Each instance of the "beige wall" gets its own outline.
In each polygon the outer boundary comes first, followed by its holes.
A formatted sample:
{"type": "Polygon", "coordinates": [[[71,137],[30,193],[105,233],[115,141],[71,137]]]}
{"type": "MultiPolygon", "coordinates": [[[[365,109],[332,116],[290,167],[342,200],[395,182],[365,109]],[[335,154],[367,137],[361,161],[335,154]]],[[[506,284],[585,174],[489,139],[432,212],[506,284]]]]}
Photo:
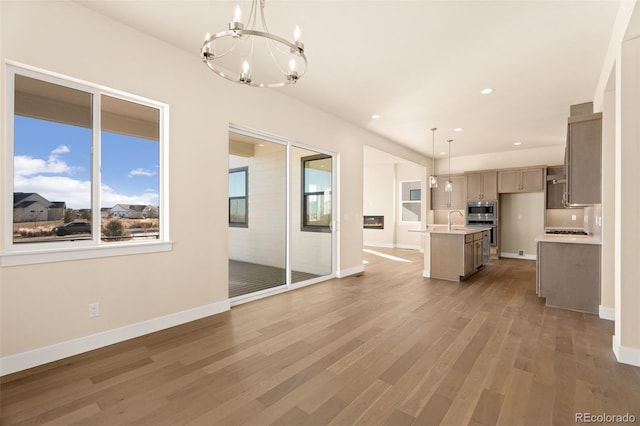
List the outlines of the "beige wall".
{"type": "Polygon", "coordinates": [[[523,258],[535,258],[536,254],[536,246],[535,237],[541,235],[544,231],[544,195],[541,191],[540,193],[500,194],[500,248],[502,256],[513,257],[520,257],[518,250],[524,250],[524,254],[523,258]]]}
{"type": "MultiPolygon", "coordinates": [[[[561,139],[562,145],[544,147],[540,148],[524,149],[509,151],[466,156],[455,157],[451,159],[451,173],[459,173],[471,171],[544,165],[556,165],[564,163],[564,140],[561,139]]],[[[448,159],[439,159],[436,163],[436,170],[438,174],[446,174],[448,171],[448,159]]]]}
{"type": "MultiPolygon", "coordinates": [[[[429,196],[429,191],[425,191],[424,167],[408,163],[401,163],[396,165],[396,188],[397,186],[395,205],[399,208],[401,195],[399,186],[402,181],[421,181],[421,193],[422,197],[421,210],[421,222],[425,224],[425,198],[429,196]]],[[[421,238],[422,234],[414,232],[410,232],[410,230],[416,230],[422,227],[421,223],[401,223],[399,215],[396,225],[396,235],[395,246],[400,248],[421,249],[421,238]]]]}
{"type": "Polygon", "coordinates": [[[376,246],[411,248],[417,249],[421,248],[421,234],[409,231],[418,229],[423,225],[417,224],[401,223],[399,210],[400,196],[400,183],[404,181],[420,181],[422,189],[422,203],[421,207],[422,223],[426,223],[426,202],[425,197],[430,193],[424,189],[425,175],[425,167],[405,161],[394,160],[390,155],[385,161],[381,153],[372,153],[372,148],[365,149],[364,184],[363,192],[364,208],[363,215],[385,215],[385,230],[364,230],[364,244],[376,246]]]}
{"type": "Polygon", "coordinates": [[[363,215],[383,215],[385,220],[385,225],[384,229],[367,229],[363,230],[363,241],[365,245],[381,246],[386,247],[393,247],[395,240],[395,226],[397,211],[395,207],[396,192],[395,177],[395,163],[381,163],[373,162],[367,163],[365,154],[364,180],[363,195],[364,205],[363,215]]]}
{"type": "Polygon", "coordinates": [[[638,77],[640,70],[640,7],[637,1],[621,2],[594,98],[594,110],[603,112],[603,193],[602,216],[603,220],[602,269],[602,306],[611,310],[612,284],[613,282],[613,316],[615,320],[615,332],[612,345],[618,361],[640,366],[640,283],[637,278],[637,263],[640,258],[640,224],[637,213],[640,208],[640,199],[637,188],[640,180],[640,84],[638,77]]]}
{"type": "MultiPolygon", "coordinates": [[[[256,129],[338,153],[338,274],[345,274],[362,269],[362,152],[364,143],[377,144],[393,151],[395,144],[284,96],[273,90],[248,89],[220,79],[203,66],[196,53],[182,51],[70,2],[0,2],[1,23],[0,44],[2,61],[11,60],[170,104],[170,220],[173,251],[162,253],[0,268],[0,353],[3,357],[91,335],[227,300],[227,199],[228,135],[230,123],[256,129]],[[194,203],[209,213],[209,226],[204,229],[192,220],[194,203]],[[88,303],[101,303],[101,316],[88,319],[88,303]]],[[[0,219],[5,220],[6,183],[3,175],[0,219]]],[[[7,143],[3,134],[3,153],[7,143]]],[[[398,154],[410,152],[398,148],[398,154]]]]}

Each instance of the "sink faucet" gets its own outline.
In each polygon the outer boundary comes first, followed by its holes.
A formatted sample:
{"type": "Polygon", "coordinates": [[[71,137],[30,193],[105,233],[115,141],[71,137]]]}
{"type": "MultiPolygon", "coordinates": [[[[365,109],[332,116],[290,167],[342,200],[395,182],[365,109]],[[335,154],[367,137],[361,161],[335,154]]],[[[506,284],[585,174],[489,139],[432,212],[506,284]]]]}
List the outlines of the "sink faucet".
{"type": "Polygon", "coordinates": [[[453,210],[448,213],[448,231],[451,231],[451,225],[452,227],[451,221],[451,217],[452,213],[456,213],[463,217],[463,215],[461,211],[457,210],[453,210]]]}

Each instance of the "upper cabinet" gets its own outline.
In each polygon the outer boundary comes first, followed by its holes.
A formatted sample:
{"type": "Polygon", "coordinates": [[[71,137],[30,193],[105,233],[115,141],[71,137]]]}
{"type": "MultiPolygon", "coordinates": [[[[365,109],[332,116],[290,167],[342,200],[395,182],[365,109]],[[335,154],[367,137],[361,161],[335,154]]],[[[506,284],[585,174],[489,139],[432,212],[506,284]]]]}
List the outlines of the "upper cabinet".
{"type": "Polygon", "coordinates": [[[546,209],[561,209],[565,208],[565,185],[566,179],[564,170],[564,166],[552,166],[547,168],[546,187],[546,209]]]}
{"type": "Polygon", "coordinates": [[[498,180],[496,171],[492,171],[490,172],[470,173],[466,175],[467,189],[467,200],[473,201],[484,200],[498,200],[498,180]]]}
{"type": "Polygon", "coordinates": [[[544,192],[544,168],[540,167],[531,168],[508,170],[502,170],[498,172],[498,192],[501,193],[539,192],[544,192]]]}
{"type": "Polygon", "coordinates": [[[601,203],[601,172],[602,128],[602,113],[597,113],[574,116],[570,117],[568,123],[568,131],[565,162],[566,182],[566,193],[565,198],[568,206],[592,205],[601,203]]]}
{"type": "Polygon", "coordinates": [[[465,176],[457,175],[459,176],[438,176],[438,188],[431,188],[431,210],[465,209],[465,176]],[[445,189],[447,179],[451,179],[453,191],[451,192],[446,192],[445,189]]]}

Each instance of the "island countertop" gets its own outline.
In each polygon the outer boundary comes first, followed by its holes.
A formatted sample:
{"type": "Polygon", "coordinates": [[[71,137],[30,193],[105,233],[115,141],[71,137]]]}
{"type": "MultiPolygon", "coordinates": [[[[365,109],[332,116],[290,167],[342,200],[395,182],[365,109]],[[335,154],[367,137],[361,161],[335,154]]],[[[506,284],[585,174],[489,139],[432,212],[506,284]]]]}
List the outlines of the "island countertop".
{"type": "Polygon", "coordinates": [[[449,231],[447,225],[431,225],[426,228],[419,229],[413,230],[409,230],[409,232],[433,233],[444,234],[466,235],[493,229],[490,227],[471,227],[460,225],[453,225],[451,230],[449,231]]]}

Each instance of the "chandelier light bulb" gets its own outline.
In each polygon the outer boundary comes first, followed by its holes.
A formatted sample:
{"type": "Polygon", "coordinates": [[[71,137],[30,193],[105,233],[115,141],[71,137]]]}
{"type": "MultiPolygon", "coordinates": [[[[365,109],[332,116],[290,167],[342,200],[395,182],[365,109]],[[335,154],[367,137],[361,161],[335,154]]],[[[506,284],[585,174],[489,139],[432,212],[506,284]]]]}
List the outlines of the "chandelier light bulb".
{"type": "Polygon", "coordinates": [[[240,22],[241,22],[242,13],[241,9],[239,5],[236,5],[235,9],[234,10],[234,15],[233,22],[237,23],[240,22]]]}
{"type": "Polygon", "coordinates": [[[212,35],[208,32],[207,32],[204,37],[204,40],[207,41],[211,36],[212,35]]]}
{"type": "Polygon", "coordinates": [[[246,60],[244,60],[242,66],[243,73],[240,73],[239,81],[242,83],[247,84],[251,83],[251,76],[249,72],[250,68],[249,62],[246,60]]]}
{"type": "Polygon", "coordinates": [[[289,62],[289,70],[292,71],[296,71],[297,67],[297,63],[296,63],[295,59],[292,58],[289,62]]]}
{"type": "Polygon", "coordinates": [[[297,24],[294,29],[293,35],[294,37],[294,41],[297,42],[300,40],[301,32],[300,28],[297,24]]]}

